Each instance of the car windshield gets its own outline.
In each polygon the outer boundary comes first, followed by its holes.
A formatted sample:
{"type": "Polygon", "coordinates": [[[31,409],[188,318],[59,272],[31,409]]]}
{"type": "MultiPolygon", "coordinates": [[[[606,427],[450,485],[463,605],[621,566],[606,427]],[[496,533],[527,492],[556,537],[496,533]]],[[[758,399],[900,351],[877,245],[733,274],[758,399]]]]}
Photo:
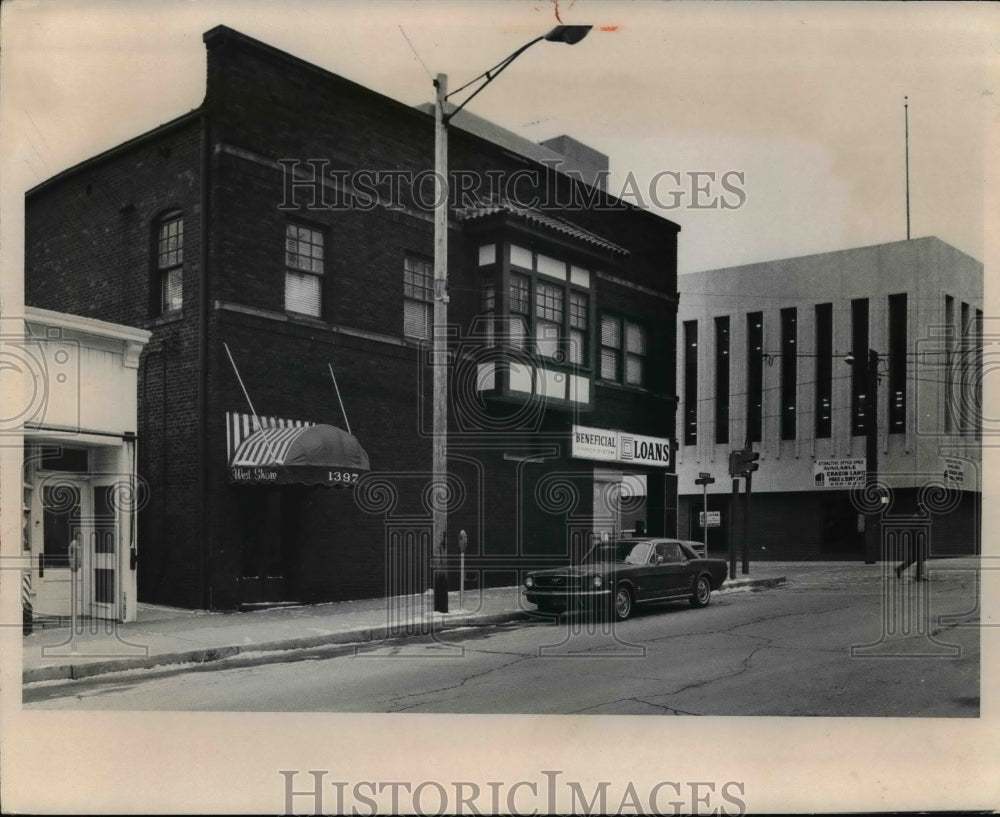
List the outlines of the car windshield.
{"type": "Polygon", "coordinates": [[[624,560],[626,563],[640,565],[647,562],[651,546],[650,542],[639,542],[634,545],[624,560]]]}

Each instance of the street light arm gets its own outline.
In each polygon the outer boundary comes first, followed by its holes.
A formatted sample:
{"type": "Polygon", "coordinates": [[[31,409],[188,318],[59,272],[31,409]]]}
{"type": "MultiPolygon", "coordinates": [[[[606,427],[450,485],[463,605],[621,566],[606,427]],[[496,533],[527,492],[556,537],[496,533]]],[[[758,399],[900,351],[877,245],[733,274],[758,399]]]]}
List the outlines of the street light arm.
{"type": "Polygon", "coordinates": [[[442,108],[442,120],[445,125],[519,56],[529,48],[540,41],[557,42],[573,45],[581,41],[591,30],[592,26],[581,26],[561,25],[554,28],[547,33],[532,40],[521,47],[495,65],[446,96],[445,99],[464,90],[478,81],[484,80],[465,100],[449,113],[442,108]]]}
{"type": "Polygon", "coordinates": [[[545,39],[545,36],[539,36],[521,47],[492,67],[454,91],[448,94],[449,97],[462,91],[480,80],[484,80],[481,85],[472,92],[462,103],[457,105],[452,112],[442,111],[443,118],[446,123],[461,110],[519,56],[533,45],[545,39]]]}

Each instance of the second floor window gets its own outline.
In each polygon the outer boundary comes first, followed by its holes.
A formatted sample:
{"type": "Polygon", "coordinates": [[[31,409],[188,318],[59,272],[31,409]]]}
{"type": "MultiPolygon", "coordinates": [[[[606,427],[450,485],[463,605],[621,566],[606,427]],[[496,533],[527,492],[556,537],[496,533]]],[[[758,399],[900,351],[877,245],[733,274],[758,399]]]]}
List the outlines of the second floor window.
{"type": "Polygon", "coordinates": [[[159,281],[159,312],[162,314],[182,309],[183,261],[184,239],[182,214],[175,212],[165,216],[158,224],[157,243],[157,269],[159,281]]]}
{"type": "Polygon", "coordinates": [[[646,330],[640,324],[626,319],[605,315],[601,321],[601,379],[637,386],[643,386],[645,381],[645,359],[647,352],[646,330]]]}
{"type": "Polygon", "coordinates": [[[322,282],[324,271],[324,237],[320,231],[296,224],[287,224],[286,229],[285,258],[285,310],[320,318],[322,313],[322,282]]]}
{"type": "Polygon", "coordinates": [[[432,333],[433,309],[433,266],[429,261],[407,256],[404,261],[404,336],[420,339],[429,339],[432,333]]]}

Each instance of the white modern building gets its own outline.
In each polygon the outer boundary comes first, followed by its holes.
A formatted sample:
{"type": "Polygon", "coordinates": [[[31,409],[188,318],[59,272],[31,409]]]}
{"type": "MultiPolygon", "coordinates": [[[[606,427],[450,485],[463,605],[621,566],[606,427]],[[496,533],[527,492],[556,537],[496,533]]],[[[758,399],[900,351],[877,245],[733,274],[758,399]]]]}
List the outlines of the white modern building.
{"type": "Polygon", "coordinates": [[[721,556],[727,550],[731,500],[730,452],[748,445],[761,456],[752,483],[751,553],[753,558],[862,558],[866,511],[858,490],[866,469],[866,411],[871,410],[866,363],[870,358],[877,368],[877,473],[889,501],[880,505],[883,521],[917,516],[929,522],[931,555],[979,552],[983,265],[933,236],[917,239],[684,275],[679,280],[678,349],[678,535],[701,540],[702,487],[694,485],[699,473],[708,472],[717,480],[709,488],[709,530],[710,550],[721,556]]]}

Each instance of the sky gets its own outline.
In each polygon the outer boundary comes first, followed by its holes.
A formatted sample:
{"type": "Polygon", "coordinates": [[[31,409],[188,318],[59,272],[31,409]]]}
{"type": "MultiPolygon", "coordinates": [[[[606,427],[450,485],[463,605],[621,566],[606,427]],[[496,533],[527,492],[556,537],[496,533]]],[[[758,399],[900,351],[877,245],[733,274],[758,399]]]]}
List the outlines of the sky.
{"type": "Polygon", "coordinates": [[[0,77],[4,191],[17,219],[23,191],[74,164],[200,105],[204,92],[205,54],[202,33],[222,23],[410,105],[432,98],[431,74],[446,72],[454,89],[557,23],[595,25],[588,38],[574,46],[543,42],[528,50],[468,109],[535,142],[565,133],[609,155],[611,172],[608,188],[682,225],[678,264],[681,273],[906,239],[904,97],[908,97],[911,236],[936,235],[981,261],[984,257],[984,195],[989,133],[995,135],[998,116],[998,8],[995,4],[598,2],[591,0],[426,1],[232,0],[15,0],[2,4],[0,77]],[[740,195],[721,188],[724,174],[740,195]]]}

